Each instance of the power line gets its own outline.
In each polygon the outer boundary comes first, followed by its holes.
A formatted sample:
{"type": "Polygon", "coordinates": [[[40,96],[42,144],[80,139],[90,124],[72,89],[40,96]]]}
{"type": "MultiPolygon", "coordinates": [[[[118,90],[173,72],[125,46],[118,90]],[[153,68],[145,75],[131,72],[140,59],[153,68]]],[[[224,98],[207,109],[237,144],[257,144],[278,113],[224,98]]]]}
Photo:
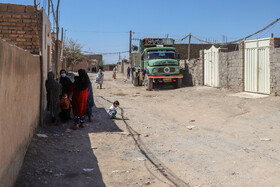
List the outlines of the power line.
{"type": "Polygon", "coordinates": [[[127,34],[130,32],[118,32],[104,31],[89,30],[70,30],[68,29],[69,32],[85,32],[94,33],[109,34],[127,34]]]}
{"type": "Polygon", "coordinates": [[[128,53],[129,51],[113,52],[106,52],[100,53],[89,51],[81,51],[84,53],[91,55],[113,55],[125,53],[128,53]]]}
{"type": "MultiPolygon", "coordinates": [[[[265,27],[260,30],[258,30],[258,31],[243,38],[229,42],[223,43],[222,44],[230,44],[239,42],[247,39],[252,37],[253,36],[258,34],[266,30],[271,27],[272,27],[269,31],[274,27],[271,26],[274,26],[279,20],[280,22],[280,18],[277,19],[265,27]]],[[[193,35],[190,35],[193,37],[197,40],[208,44],[220,44],[222,43],[215,43],[206,41],[199,38],[193,35]]],[[[190,36],[188,34],[187,36],[186,36],[183,38],[178,41],[182,41],[188,37],[190,36]]],[[[267,34],[266,32],[265,34],[267,34]]]]}

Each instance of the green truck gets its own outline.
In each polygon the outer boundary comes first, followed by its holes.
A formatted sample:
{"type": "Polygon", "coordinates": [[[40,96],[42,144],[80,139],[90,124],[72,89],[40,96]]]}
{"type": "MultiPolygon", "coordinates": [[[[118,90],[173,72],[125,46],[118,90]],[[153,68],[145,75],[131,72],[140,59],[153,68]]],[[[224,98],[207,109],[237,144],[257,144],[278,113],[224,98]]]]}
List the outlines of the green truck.
{"type": "Polygon", "coordinates": [[[132,78],[132,84],[135,86],[140,86],[144,85],[146,90],[151,90],[155,84],[173,84],[174,88],[178,88],[182,86],[182,80],[183,76],[180,72],[179,57],[174,47],[174,40],[169,38],[146,38],[140,41],[140,52],[135,53],[131,53],[130,61],[132,78]]]}

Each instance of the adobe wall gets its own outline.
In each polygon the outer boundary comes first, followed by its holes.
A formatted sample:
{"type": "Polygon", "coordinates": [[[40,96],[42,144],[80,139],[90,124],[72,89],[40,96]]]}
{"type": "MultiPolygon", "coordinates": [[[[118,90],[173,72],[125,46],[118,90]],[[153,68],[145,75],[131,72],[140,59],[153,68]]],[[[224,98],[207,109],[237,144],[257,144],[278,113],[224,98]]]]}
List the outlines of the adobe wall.
{"type": "Polygon", "coordinates": [[[0,187],[11,187],[15,181],[23,161],[27,149],[33,135],[34,130],[39,122],[40,106],[40,60],[38,56],[34,56],[29,53],[0,39],[0,115],[0,175],[0,187]]]}
{"type": "Polygon", "coordinates": [[[40,14],[36,14],[35,8],[32,6],[19,5],[11,4],[6,4],[0,3],[0,37],[6,41],[19,47],[27,50],[34,54],[39,54],[39,41],[38,28],[37,26],[40,20],[40,14]]]}

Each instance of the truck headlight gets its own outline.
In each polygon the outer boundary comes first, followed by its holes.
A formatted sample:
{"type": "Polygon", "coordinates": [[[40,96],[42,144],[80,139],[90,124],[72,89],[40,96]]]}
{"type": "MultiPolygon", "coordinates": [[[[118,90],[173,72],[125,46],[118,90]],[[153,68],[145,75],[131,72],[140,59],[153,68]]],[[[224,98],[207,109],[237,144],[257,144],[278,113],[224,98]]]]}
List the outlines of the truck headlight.
{"type": "Polygon", "coordinates": [[[158,71],[157,67],[156,69],[155,67],[153,70],[153,73],[157,73],[158,71]]]}

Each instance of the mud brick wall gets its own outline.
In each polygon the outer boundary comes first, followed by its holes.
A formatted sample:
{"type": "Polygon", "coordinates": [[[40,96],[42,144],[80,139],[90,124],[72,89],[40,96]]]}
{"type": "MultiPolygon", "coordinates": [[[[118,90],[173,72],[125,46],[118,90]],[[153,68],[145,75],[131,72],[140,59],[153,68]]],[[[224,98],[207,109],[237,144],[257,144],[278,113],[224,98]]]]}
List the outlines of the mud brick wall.
{"type": "Polygon", "coordinates": [[[241,51],[235,51],[231,52],[220,52],[219,57],[219,79],[220,87],[223,88],[232,90],[237,91],[243,91],[244,85],[244,80],[243,75],[244,71],[243,58],[243,52],[241,51]]]}
{"type": "MultiPolygon", "coordinates": [[[[190,54],[190,59],[196,59],[200,57],[200,50],[208,49],[213,45],[209,44],[191,44],[190,49],[191,49],[190,54]]],[[[175,44],[175,46],[174,46],[176,50],[176,52],[180,54],[180,59],[188,59],[188,44],[175,44]]]]}
{"type": "Polygon", "coordinates": [[[186,86],[194,86],[203,85],[203,62],[200,58],[198,59],[186,60],[185,63],[186,63],[185,68],[182,72],[184,76],[183,81],[183,85],[186,86]]]}
{"type": "Polygon", "coordinates": [[[270,40],[270,44],[272,48],[279,48],[280,46],[280,38],[271,38],[270,40]]]}
{"type": "Polygon", "coordinates": [[[40,60],[39,56],[34,56],[27,51],[10,44],[0,39],[0,130],[0,187],[12,187],[17,177],[17,175],[20,169],[29,144],[33,135],[34,130],[38,124],[40,112],[40,84],[41,80],[40,75],[40,60]]]}
{"type": "Polygon", "coordinates": [[[39,13],[37,14],[33,6],[29,6],[9,4],[4,4],[0,3],[0,37],[6,41],[19,47],[27,50],[33,54],[39,54],[39,40],[38,29],[37,27],[38,23],[41,19],[39,13]]]}
{"type": "Polygon", "coordinates": [[[273,95],[278,96],[280,95],[280,48],[271,48],[270,51],[270,77],[271,94],[275,94],[273,95]]]}
{"type": "MultiPolygon", "coordinates": [[[[195,59],[200,58],[200,51],[206,49],[206,50],[210,48],[211,48],[212,44],[191,44],[190,47],[190,59],[195,59]]],[[[177,52],[178,53],[180,54],[180,58],[183,59],[188,59],[188,44],[175,44],[175,48],[177,52]]],[[[238,49],[238,45],[236,44],[229,44],[227,45],[222,46],[218,45],[214,45],[217,47],[220,47],[227,50],[228,52],[233,51],[239,50],[238,49]]]]}

